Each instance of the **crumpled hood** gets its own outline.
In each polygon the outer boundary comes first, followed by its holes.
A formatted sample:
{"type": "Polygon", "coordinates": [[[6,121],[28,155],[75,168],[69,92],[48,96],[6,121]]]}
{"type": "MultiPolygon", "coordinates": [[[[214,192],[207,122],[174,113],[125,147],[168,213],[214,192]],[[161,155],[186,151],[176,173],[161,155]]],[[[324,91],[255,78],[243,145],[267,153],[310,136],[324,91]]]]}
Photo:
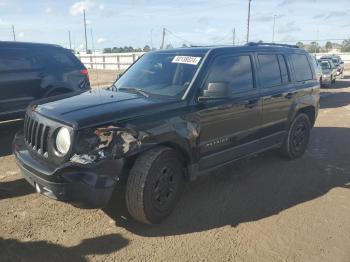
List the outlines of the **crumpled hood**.
{"type": "Polygon", "coordinates": [[[118,92],[101,89],[97,89],[78,94],[58,97],[52,101],[49,99],[38,101],[35,111],[44,116],[73,126],[77,129],[79,129],[97,125],[113,121],[124,120],[162,110],[162,106],[166,107],[175,103],[170,103],[167,101],[151,98],[147,98],[134,94],[123,92],[118,92]]]}

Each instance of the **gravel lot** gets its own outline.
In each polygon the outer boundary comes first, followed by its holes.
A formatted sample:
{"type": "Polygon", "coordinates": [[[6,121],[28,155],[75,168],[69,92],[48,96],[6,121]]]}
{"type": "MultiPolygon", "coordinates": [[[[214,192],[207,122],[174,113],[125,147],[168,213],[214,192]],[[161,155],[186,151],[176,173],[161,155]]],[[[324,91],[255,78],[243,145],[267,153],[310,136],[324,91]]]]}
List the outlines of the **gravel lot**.
{"type": "Polygon", "coordinates": [[[350,75],[343,80],[339,80],[333,89],[323,89],[320,112],[308,151],[303,158],[293,161],[288,161],[282,158],[275,152],[269,152],[223,169],[210,176],[188,186],[182,199],[172,216],[159,226],[144,226],[129,220],[125,210],[124,200],[119,197],[120,193],[116,193],[110,204],[103,210],[82,210],[64,203],[57,202],[37,194],[21,177],[12,155],[10,146],[14,133],[22,127],[22,122],[0,124],[0,261],[234,261],[350,261],[350,75]]]}

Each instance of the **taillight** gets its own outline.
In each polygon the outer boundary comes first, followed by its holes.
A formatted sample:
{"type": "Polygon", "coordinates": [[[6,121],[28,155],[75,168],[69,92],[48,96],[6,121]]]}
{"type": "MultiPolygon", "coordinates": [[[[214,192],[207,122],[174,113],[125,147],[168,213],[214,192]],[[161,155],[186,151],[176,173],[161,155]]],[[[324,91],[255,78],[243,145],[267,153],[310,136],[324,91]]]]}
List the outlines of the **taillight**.
{"type": "Polygon", "coordinates": [[[82,73],[80,74],[82,74],[88,78],[89,78],[89,74],[87,69],[83,69],[79,71],[82,73]]]}

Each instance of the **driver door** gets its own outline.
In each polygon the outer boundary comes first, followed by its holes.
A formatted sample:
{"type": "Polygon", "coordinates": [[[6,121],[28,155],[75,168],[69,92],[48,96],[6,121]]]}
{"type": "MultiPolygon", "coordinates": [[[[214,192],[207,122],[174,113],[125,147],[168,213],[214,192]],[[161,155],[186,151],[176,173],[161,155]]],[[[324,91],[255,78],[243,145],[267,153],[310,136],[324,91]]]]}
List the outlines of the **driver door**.
{"type": "Polygon", "coordinates": [[[199,143],[199,154],[200,158],[199,165],[199,171],[203,171],[229,162],[233,160],[256,151],[259,145],[259,135],[262,113],[262,102],[260,98],[259,91],[256,87],[253,66],[254,56],[247,54],[242,55],[220,56],[215,58],[210,68],[204,88],[210,83],[224,82],[228,83],[232,93],[231,97],[217,101],[207,101],[202,104],[202,108],[199,112],[201,127],[199,143]]]}

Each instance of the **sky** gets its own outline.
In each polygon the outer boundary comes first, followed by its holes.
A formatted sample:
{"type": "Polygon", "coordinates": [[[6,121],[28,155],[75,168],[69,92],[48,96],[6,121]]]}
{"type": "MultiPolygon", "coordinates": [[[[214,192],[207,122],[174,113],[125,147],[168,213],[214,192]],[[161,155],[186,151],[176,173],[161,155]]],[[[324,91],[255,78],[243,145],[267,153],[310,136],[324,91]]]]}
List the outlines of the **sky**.
{"type": "MultiPolygon", "coordinates": [[[[62,0],[0,0],[0,40],[12,40],[12,25],[14,25],[17,41],[55,43],[69,48],[68,30],[70,31],[72,47],[76,49],[84,49],[84,41],[83,10],[86,10],[88,33],[88,46],[97,50],[107,47],[124,46],[143,47],[147,45],[159,48],[162,37],[162,29],[167,28],[165,43],[180,47],[183,43],[196,45],[231,44],[233,40],[233,29],[236,33],[236,42],[242,42],[246,40],[248,0],[175,0],[114,0],[84,0],[80,1],[62,0]]],[[[272,42],[274,16],[276,17],[275,36],[275,41],[295,43],[300,40],[345,39],[350,39],[350,0],[251,0],[251,11],[250,41],[272,42]]]]}

